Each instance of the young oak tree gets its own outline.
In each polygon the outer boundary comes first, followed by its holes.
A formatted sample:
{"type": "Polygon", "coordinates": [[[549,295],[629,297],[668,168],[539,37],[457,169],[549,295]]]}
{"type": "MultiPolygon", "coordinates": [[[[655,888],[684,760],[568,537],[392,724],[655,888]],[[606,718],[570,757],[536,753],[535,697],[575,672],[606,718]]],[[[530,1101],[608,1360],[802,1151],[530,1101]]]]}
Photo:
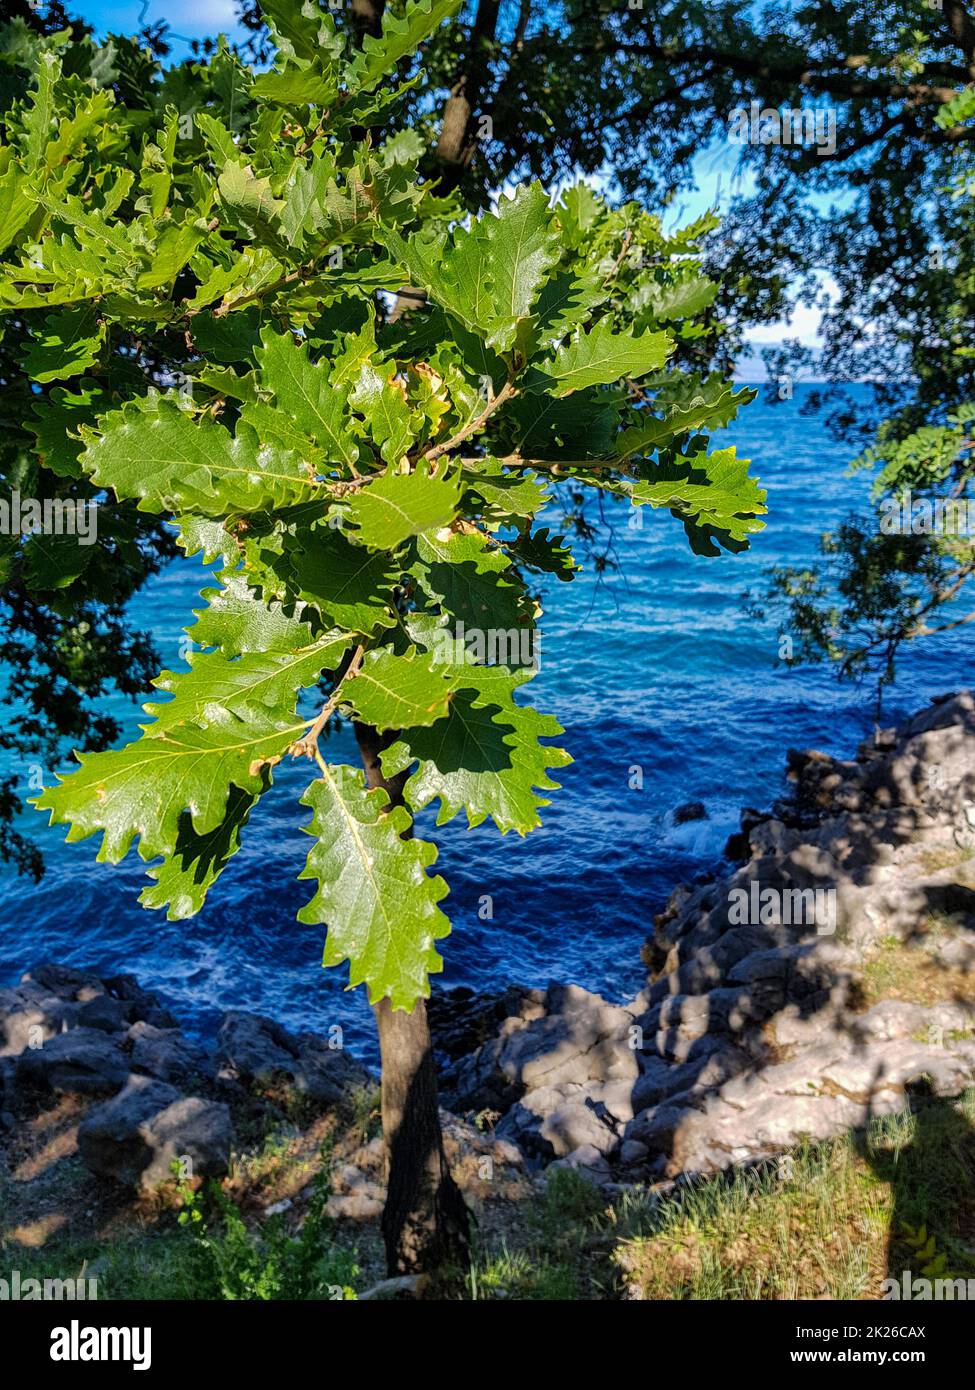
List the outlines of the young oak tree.
{"type": "MultiPolygon", "coordinates": [[[[150,878],[139,901],[179,919],[195,914],[238,846],[256,799],[271,792],[276,764],[289,755],[313,763],[295,823],[310,835],[301,920],[325,926],[324,964],[348,963],[350,985],[366,984],[379,1029],[389,1193],[382,1225],[391,1272],[428,1268],[465,1255],[468,1213],[445,1165],[425,1001],[448,925],[435,845],[413,834],[413,816],[436,801],[440,825],[464,811],[469,823],[528,834],[569,755],[548,741],[562,730],[522,698],[533,668],[490,663],[491,638],[534,633],[537,577],[575,573],[567,545],[536,519],[562,488],[672,512],[698,554],[742,549],[761,524],[765,496],[732,448],[710,450],[706,430],[725,425],[751,394],[681,368],[710,327],[702,318],[716,290],[700,274],[697,248],[712,218],[671,237],[634,204],[613,211],[581,184],[553,204],[536,182],[499,198],[496,210],[468,222],[416,172],[423,145],[408,129],[371,142],[410,80],[394,81],[455,0],[408,0],[355,48],[314,0],[266,0],[277,55],[272,69],[256,75],[220,49],[210,99],[185,118],[178,81],[136,118],[117,109],[110,86],[67,73],[53,44],[40,54],[33,88],[9,118],[0,160],[0,305],[26,329],[22,371],[34,385],[34,462],[70,495],[136,511],[172,528],[183,551],[220,567],[188,632],[194,648],[185,670],[161,672],[140,738],[116,751],[77,754],[80,766],[35,800],[75,841],[100,833],[99,860],[117,864],[135,845],[150,878]],[[329,764],[318,741],[336,712],[352,718],[365,770],[329,764]],[[391,312],[395,291],[408,283],[422,297],[413,313],[391,312]],[[322,690],[320,712],[305,718],[302,691],[322,690]]],[[[55,547],[49,564],[75,565],[71,547],[55,547]]]]}

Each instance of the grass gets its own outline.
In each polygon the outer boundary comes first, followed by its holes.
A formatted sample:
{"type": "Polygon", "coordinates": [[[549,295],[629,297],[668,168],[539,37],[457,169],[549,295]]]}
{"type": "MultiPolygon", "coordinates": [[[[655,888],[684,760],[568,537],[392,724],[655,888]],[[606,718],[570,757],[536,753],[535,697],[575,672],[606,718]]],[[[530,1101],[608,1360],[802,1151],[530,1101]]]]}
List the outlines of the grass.
{"type": "Polygon", "coordinates": [[[857,990],[858,1006],[864,1011],[885,999],[929,1005],[969,1000],[971,996],[971,974],[964,969],[948,967],[938,961],[927,946],[927,938],[934,942],[958,929],[954,918],[928,918],[927,929],[907,943],[896,936],[883,936],[865,953],[862,974],[857,990]]]}
{"type": "MultiPolygon", "coordinates": [[[[918,855],[918,862],[924,871],[932,874],[950,868],[957,868],[969,863],[975,874],[975,856],[970,849],[960,849],[951,845],[938,848],[923,849],[918,855]]],[[[963,875],[958,882],[966,882],[963,875]]]]}
{"type": "Polygon", "coordinates": [[[179,1206],[169,1227],[121,1234],[101,1244],[92,1260],[92,1242],[72,1239],[51,1242],[35,1249],[0,1241],[0,1256],[6,1269],[18,1269],[22,1278],[96,1279],[99,1299],[174,1300],[333,1300],[354,1297],[353,1287],[359,1273],[354,1251],[337,1242],[324,1208],[331,1187],[327,1155],[323,1155],[300,1230],[291,1234],[279,1215],[262,1221],[248,1220],[223,1185],[213,1182],[200,1189],[181,1184],[174,1191],[179,1206]]]}
{"type": "Polygon", "coordinates": [[[891,1213],[888,1192],[857,1159],[852,1144],[795,1150],[789,1163],[696,1186],[650,1215],[647,1232],[621,1242],[614,1255],[630,1294],[642,1298],[747,1300],[821,1297],[858,1298],[883,1277],[885,1244],[891,1213]]]}
{"type": "Polygon", "coordinates": [[[955,1102],[928,1100],[914,1112],[875,1120],[866,1133],[794,1150],[786,1163],[701,1184],[647,1214],[647,1229],[621,1242],[613,1254],[631,1296],[646,1298],[718,1299],[879,1298],[884,1279],[910,1269],[919,1274],[916,1234],[921,1229],[956,1277],[975,1277],[975,1090],[955,1102]]]}
{"type": "MultiPolygon", "coordinates": [[[[877,1298],[885,1278],[934,1271],[939,1278],[975,1278],[975,1093],[974,1089],[953,1102],[917,1094],[912,1112],[875,1120],[866,1132],[796,1149],[779,1161],[670,1191],[632,1188],[608,1197],[571,1170],[550,1170],[545,1181],[481,1181],[475,1154],[455,1161],[453,1167],[480,1219],[471,1266],[431,1285],[435,1296],[462,1300],[597,1301],[633,1298],[686,1299],[877,1298]]],[[[55,1108],[37,1118],[37,1133],[23,1133],[0,1175],[0,1276],[19,1269],[22,1279],[95,1277],[100,1299],[335,1299],[362,1292],[385,1274],[377,1222],[331,1223],[326,1214],[330,1159],[338,1173],[377,1123],[375,1094],[365,1091],[344,1115],[323,1117],[303,1136],[279,1129],[236,1163],[232,1174],[206,1191],[175,1183],[118,1207],[98,1205],[100,1189],[65,1139],[78,1115],[55,1108]]]]}
{"type": "Polygon", "coordinates": [[[552,1174],[546,1189],[520,1216],[519,1226],[475,1257],[464,1296],[477,1299],[660,1299],[727,1300],[880,1298],[884,1280],[908,1270],[919,1276],[933,1260],[940,1277],[975,1278],[975,1092],[956,1101],[922,1100],[914,1112],[875,1120],[866,1132],[796,1149],[777,1163],[705,1181],[660,1200],[652,1191],[633,1190],[608,1201],[571,1171],[552,1174]]]}
{"type": "Polygon", "coordinates": [[[511,1230],[501,1235],[491,1247],[474,1251],[464,1296],[480,1301],[501,1299],[566,1301],[604,1297],[615,1276],[599,1252],[605,1253],[606,1240],[600,1228],[600,1217],[606,1213],[606,1201],[595,1187],[572,1170],[553,1170],[542,1192],[512,1215],[511,1230]]]}
{"type": "MultiPolygon", "coordinates": [[[[884,1278],[933,1269],[940,1278],[975,1278],[975,1088],[956,1101],[919,1097],[912,1112],[876,1119],[866,1131],[817,1145],[802,1145],[775,1163],[701,1182],[664,1196],[638,1187],[608,1198],[575,1172],[556,1169],[531,1196],[506,1205],[506,1216],[475,1249],[470,1269],[438,1289],[442,1297],[482,1301],[593,1301],[625,1299],[853,1299],[881,1297],[884,1278]]],[[[118,1233],[98,1246],[57,1236],[36,1249],[7,1243],[0,1253],[1,1264],[27,1278],[97,1277],[101,1299],[327,1299],[352,1297],[374,1279],[360,1271],[355,1251],[339,1240],[323,1209],[329,1185],[327,1156],[317,1169],[314,1194],[298,1227],[244,1208],[231,1181],[206,1192],[181,1189],[168,1226],[118,1233]]]]}

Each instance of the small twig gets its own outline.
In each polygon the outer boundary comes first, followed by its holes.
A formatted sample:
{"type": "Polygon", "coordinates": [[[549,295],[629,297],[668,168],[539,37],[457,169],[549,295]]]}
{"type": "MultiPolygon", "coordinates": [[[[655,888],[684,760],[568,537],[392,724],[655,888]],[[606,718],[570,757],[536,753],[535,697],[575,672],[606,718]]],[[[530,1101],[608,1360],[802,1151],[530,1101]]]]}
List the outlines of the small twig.
{"type": "Polygon", "coordinates": [[[508,380],[499,392],[489,400],[483,410],[472,420],[452,437],[430,448],[423,454],[423,458],[429,461],[433,461],[458,446],[480,430],[487,420],[499,407],[518,392],[512,380],[508,380]]]}
{"type": "Polygon", "coordinates": [[[335,710],[340,700],[340,692],[344,684],[356,676],[361,666],[365,651],[364,646],[360,643],[357,647],[348,666],[317,717],[304,736],[292,744],[289,750],[293,757],[305,756],[321,761],[318,749],[318,739],[335,710]]]}
{"type": "MultiPolygon", "coordinates": [[[[632,456],[609,459],[592,459],[542,460],[526,459],[516,453],[496,459],[502,466],[510,468],[521,468],[536,471],[549,471],[558,474],[567,469],[608,468],[624,472],[632,456]]],[[[476,465],[484,463],[484,458],[472,457],[463,457],[457,461],[464,465],[476,465]]]]}
{"type": "Polygon", "coordinates": [[[617,275],[624,259],[633,239],[632,229],[627,228],[623,237],[621,249],[617,258],[610,272],[603,281],[604,287],[608,285],[617,275]]]}

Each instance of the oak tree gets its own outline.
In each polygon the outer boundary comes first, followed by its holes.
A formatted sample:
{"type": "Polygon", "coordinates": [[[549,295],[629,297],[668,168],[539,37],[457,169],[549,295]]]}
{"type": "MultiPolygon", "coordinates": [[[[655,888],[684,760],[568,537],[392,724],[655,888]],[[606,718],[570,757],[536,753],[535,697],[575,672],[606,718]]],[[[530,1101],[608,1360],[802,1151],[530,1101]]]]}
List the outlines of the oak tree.
{"type": "Polygon", "coordinates": [[[428,1268],[465,1256],[468,1215],[445,1163],[425,1002],[449,926],[435,843],[415,831],[414,818],[436,803],[438,825],[457,817],[524,835],[535,829],[567,755],[557,722],[527,700],[539,581],[576,573],[569,545],[538,517],[566,489],[673,515],[698,555],[743,549],[762,523],[765,495],[733,448],[711,448],[707,432],[725,425],[753,393],[692,369],[696,345],[721,330],[708,310],[718,290],[701,271],[699,244],[713,217],[670,235],[636,203],[613,209],[580,182],[554,201],[537,181],[521,184],[475,218],[419,172],[424,143],[411,127],[390,128],[417,75],[414,55],[452,10],[454,0],[411,0],[386,10],[380,32],[350,39],[315,0],[265,0],[276,58],[267,70],[249,68],[223,44],[190,72],[143,70],[144,104],[125,105],[101,54],[54,35],[38,47],[30,89],[8,111],[0,157],[0,309],[13,330],[33,486],[99,507],[101,537],[91,556],[65,536],[16,536],[9,561],[50,607],[147,520],[217,571],[186,631],[193,648],[184,669],[160,672],[138,737],[117,750],[77,753],[78,766],[35,799],[73,842],[99,836],[98,860],[115,865],[134,849],[147,866],[142,905],[184,919],[198,911],[240,844],[256,801],[274,793],[274,769],[287,757],[310,764],[294,827],[309,837],[300,920],[324,926],[324,965],[347,965],[350,985],[366,985],[379,1027],[389,1192],[383,1227],[391,1271],[428,1268]],[[354,722],[363,767],[329,762],[322,736],[337,713],[354,722]],[[395,292],[405,284],[420,292],[411,311],[394,311],[395,292]]]}

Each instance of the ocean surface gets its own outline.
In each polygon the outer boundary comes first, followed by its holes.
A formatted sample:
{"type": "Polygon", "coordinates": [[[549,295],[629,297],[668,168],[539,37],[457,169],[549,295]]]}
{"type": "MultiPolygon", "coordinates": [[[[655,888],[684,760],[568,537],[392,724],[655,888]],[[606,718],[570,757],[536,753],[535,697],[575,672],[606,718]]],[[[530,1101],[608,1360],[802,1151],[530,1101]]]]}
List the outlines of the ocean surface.
{"type": "MultiPolygon", "coordinates": [[[[433,808],[419,817],[418,832],[440,845],[439,869],[452,888],[444,904],[454,930],[441,944],[444,983],[488,990],[513,982],[537,986],[558,979],[622,1000],[643,986],[640,945],[674,886],[715,864],[743,806],[764,807],[783,790],[786,748],[816,746],[847,756],[873,728],[872,690],[837,684],[827,668],[776,668],[777,630],[744,617],[740,597],[773,563],[815,563],[820,535],[866,501],[869,475],[846,476],[848,450],[831,439],[821,419],[801,416],[802,386],[792,401],[751,404],[718,442],[736,444],[768,489],[769,523],[746,555],[697,558],[669,513],[642,512],[642,527],[630,530],[626,509],[609,509],[619,570],[598,576],[590,565],[571,585],[554,580],[545,588],[541,669],[531,690],[536,704],[560,718],[572,758],[540,829],[525,839],[499,835],[490,823],[468,832],[464,815],[435,831],[433,808]],[[704,801],[709,819],[674,827],[673,809],[690,800],[704,801]],[[477,911],[485,894],[493,901],[493,919],[481,920],[477,911]]],[[[45,957],[106,973],[128,971],[160,994],[191,1031],[206,1036],[229,1007],[265,1013],[298,1030],[343,1025],[347,1046],[371,1061],[375,1055],[372,1020],[363,990],[347,990],[347,967],[321,969],[323,929],[294,921],[311,885],[295,881],[311,842],[298,828],[308,817],[296,801],[308,779],[308,766],[288,762],[275,771],[275,789],[259,803],[239,851],[196,918],[175,923],[136,904],[145,874],[134,850],[118,868],[95,863],[97,838],[71,845],[36,812],[25,818],[47,857],[47,873],[38,887],[5,871],[0,904],[0,984],[12,983],[29,964],[45,957]]],[[[962,633],[927,639],[901,660],[899,684],[886,696],[885,724],[972,679],[971,639],[962,633]]],[[[152,632],[168,666],[177,667],[180,635],[207,577],[202,566],[185,560],[155,579],[132,606],[132,617],[152,632]]],[[[355,760],[350,730],[328,744],[329,761],[355,760]]],[[[138,705],[119,706],[133,736],[140,716],[138,705]]]]}

